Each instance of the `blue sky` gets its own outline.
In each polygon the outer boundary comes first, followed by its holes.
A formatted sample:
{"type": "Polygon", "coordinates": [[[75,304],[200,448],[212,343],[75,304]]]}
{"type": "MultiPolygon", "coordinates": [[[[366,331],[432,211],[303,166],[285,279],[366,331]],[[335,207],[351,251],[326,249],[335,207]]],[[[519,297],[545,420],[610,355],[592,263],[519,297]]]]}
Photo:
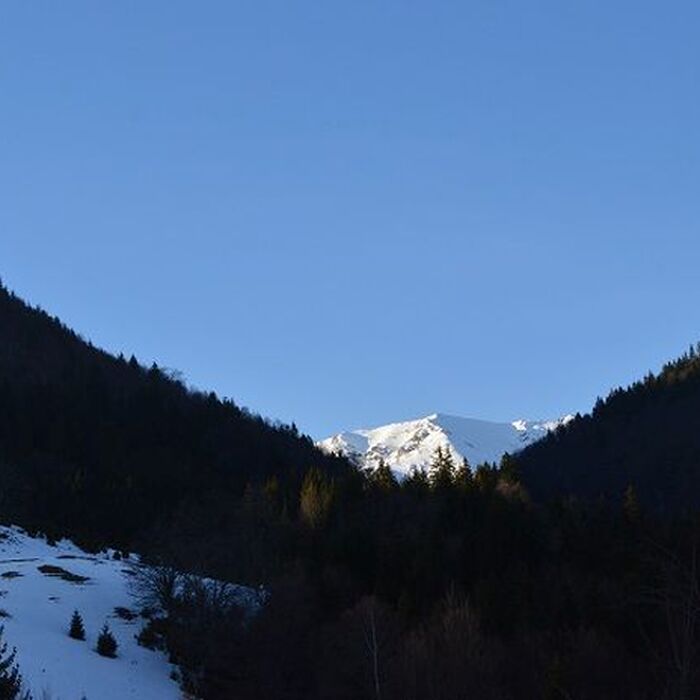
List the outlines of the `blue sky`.
{"type": "Polygon", "coordinates": [[[547,417],[589,408],[597,395],[636,378],[700,339],[700,5],[692,2],[431,1],[77,2],[5,2],[0,12],[0,273],[10,288],[59,316],[97,344],[183,371],[191,384],[216,391],[269,416],[295,421],[313,436],[438,411],[486,418],[547,417]]]}

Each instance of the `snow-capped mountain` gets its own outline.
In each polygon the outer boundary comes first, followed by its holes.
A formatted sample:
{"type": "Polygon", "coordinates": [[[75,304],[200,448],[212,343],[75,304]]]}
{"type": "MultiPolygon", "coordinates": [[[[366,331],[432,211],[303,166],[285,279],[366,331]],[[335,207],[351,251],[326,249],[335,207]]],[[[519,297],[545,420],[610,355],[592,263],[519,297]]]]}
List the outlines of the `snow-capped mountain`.
{"type": "Polygon", "coordinates": [[[510,423],[500,423],[436,413],[419,419],[367,429],[363,429],[340,433],[318,443],[319,447],[328,452],[342,454],[359,466],[373,468],[382,460],[399,476],[407,475],[412,469],[428,469],[437,447],[449,450],[457,464],[465,457],[472,467],[485,462],[498,462],[504,453],[513,453],[540,439],[549,432],[573,419],[570,415],[552,421],[537,421],[517,420],[510,423]]]}

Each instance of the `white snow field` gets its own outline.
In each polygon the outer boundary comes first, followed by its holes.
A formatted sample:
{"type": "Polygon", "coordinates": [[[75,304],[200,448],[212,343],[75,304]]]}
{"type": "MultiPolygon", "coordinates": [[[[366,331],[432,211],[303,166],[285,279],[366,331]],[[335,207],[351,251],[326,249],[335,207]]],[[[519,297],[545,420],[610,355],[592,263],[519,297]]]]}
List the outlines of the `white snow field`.
{"type": "Polygon", "coordinates": [[[114,609],[119,606],[132,610],[137,606],[129,593],[127,563],[110,558],[111,552],[97,555],[86,554],[70,542],[63,540],[51,547],[43,538],[32,538],[18,528],[0,527],[0,614],[8,616],[0,620],[5,629],[4,637],[10,647],[17,647],[17,659],[26,688],[31,691],[35,700],[41,700],[45,695],[53,700],[179,700],[183,695],[169,673],[174,669],[162,652],[148,650],[137,645],[134,635],[140,631],[145,620],[138,618],[130,622],[119,618],[114,609]],[[100,657],[95,650],[96,638],[105,621],[109,625],[119,645],[116,659],[100,657]],[[86,641],[73,640],[67,635],[71,616],[77,608],[85,624],[86,641]],[[57,567],[87,580],[81,583],[65,580],[59,576],[40,572],[39,566],[57,567]]]}
{"type": "Polygon", "coordinates": [[[347,457],[361,468],[376,468],[382,459],[399,478],[408,475],[412,469],[428,469],[438,446],[449,451],[458,464],[465,457],[473,468],[484,462],[498,462],[505,452],[514,453],[540,439],[550,431],[570,421],[574,417],[569,415],[557,420],[547,421],[516,420],[510,423],[500,423],[436,413],[422,418],[368,429],[363,429],[340,433],[318,443],[319,447],[331,453],[339,453],[347,457]]]}

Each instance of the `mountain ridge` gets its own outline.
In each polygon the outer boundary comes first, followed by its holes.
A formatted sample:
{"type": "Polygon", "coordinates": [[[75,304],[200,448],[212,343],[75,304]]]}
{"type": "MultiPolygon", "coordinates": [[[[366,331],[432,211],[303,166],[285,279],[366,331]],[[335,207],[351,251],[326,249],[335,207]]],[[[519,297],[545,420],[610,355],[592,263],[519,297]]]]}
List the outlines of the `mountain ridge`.
{"type": "Polygon", "coordinates": [[[495,422],[437,412],[415,419],[366,428],[340,432],[316,443],[320,448],[329,453],[342,455],[361,468],[376,468],[382,460],[399,476],[406,476],[414,469],[427,469],[437,448],[447,449],[455,461],[466,459],[472,467],[482,463],[499,462],[504,453],[518,452],[574,418],[570,414],[554,420],[535,421],[520,419],[510,422],[495,422]]]}

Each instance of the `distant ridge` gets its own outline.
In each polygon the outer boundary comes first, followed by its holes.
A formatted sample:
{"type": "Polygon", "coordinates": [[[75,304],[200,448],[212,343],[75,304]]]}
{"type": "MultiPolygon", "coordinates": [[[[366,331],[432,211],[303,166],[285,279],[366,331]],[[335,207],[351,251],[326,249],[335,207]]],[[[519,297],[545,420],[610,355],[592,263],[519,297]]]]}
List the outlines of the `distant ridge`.
{"type": "Polygon", "coordinates": [[[485,462],[498,462],[505,452],[514,453],[534,443],[556,428],[572,420],[572,416],[566,416],[560,419],[547,421],[516,420],[509,424],[435,413],[418,419],[384,425],[379,427],[342,432],[319,442],[318,446],[327,452],[343,455],[360,467],[374,468],[383,460],[398,476],[404,476],[414,469],[427,469],[438,446],[449,451],[455,460],[461,462],[465,457],[472,467],[485,462]]]}

